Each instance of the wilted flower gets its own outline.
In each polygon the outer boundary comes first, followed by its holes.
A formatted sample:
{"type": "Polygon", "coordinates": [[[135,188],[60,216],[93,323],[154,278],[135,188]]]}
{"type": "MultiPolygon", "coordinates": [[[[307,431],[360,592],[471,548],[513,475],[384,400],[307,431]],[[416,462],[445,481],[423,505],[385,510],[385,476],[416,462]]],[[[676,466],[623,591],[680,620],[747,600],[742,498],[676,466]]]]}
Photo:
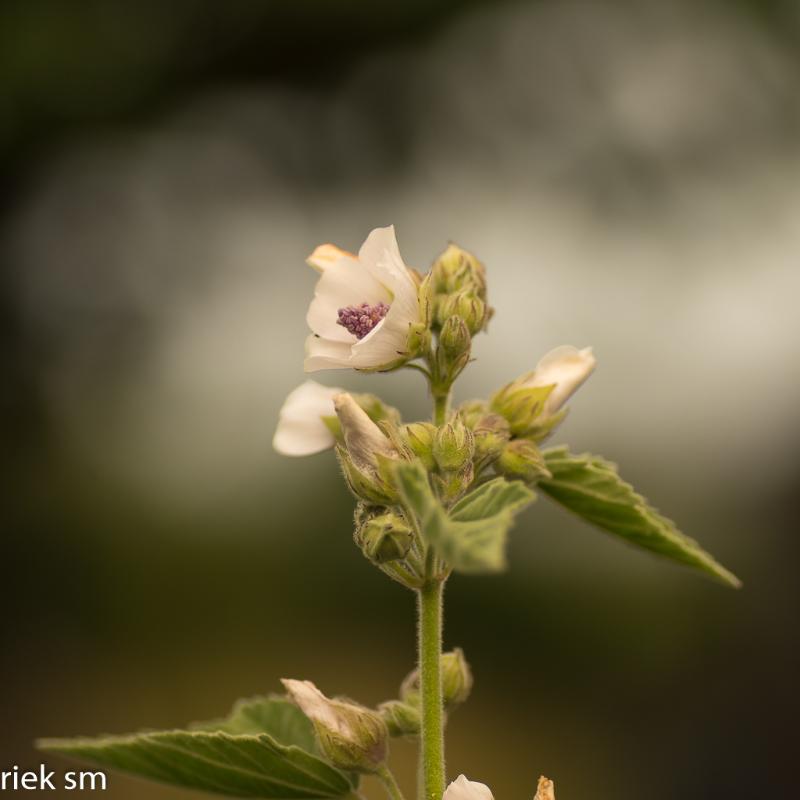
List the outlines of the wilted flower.
{"type": "Polygon", "coordinates": [[[409,351],[409,337],[419,326],[421,315],[417,284],[400,256],[393,226],[372,230],[356,256],[331,245],[320,245],[307,261],[321,273],[306,319],[313,332],[306,341],[305,371],[310,372],[325,369],[353,368],[367,370],[388,369],[401,363],[412,355],[409,351]]]}
{"type": "Polygon", "coordinates": [[[378,713],[350,701],[327,698],[310,680],[283,679],[282,682],[290,698],[295,702],[314,725],[322,750],[334,765],[342,769],[373,772],[384,763],[388,749],[388,731],[385,723],[378,713]]]}
{"type": "Polygon", "coordinates": [[[493,800],[493,796],[491,791],[488,786],[482,783],[468,780],[465,775],[461,774],[458,778],[449,784],[444,792],[442,800],[493,800]]]}
{"type": "Polygon", "coordinates": [[[343,391],[337,387],[327,387],[309,379],[299,386],[288,395],[279,413],[279,421],[273,440],[273,448],[281,454],[291,456],[303,456],[313,454],[334,447],[335,437],[325,418],[335,418],[336,413],[332,399],[343,391]]]}

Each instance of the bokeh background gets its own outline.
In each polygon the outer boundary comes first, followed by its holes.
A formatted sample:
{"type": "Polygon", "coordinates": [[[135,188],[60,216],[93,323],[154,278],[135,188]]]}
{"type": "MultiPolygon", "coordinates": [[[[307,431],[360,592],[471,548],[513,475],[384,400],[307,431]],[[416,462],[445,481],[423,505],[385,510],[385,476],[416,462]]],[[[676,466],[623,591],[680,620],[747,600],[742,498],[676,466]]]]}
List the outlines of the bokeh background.
{"type": "MultiPolygon", "coordinates": [[[[600,367],[577,399],[557,439],[621,462],[623,474],[745,580],[738,594],[588,530],[542,498],[512,533],[510,572],[501,576],[451,580],[445,643],[463,646],[476,672],[475,696],[450,722],[449,769],[489,783],[498,799],[530,798],[540,772],[556,779],[559,800],[786,797],[796,792],[798,545],[800,410],[800,15],[796,2],[455,2],[143,2],[7,0],[0,7],[0,118],[4,477],[0,667],[0,766],[39,764],[34,737],[170,727],[223,713],[234,698],[276,689],[280,676],[311,677],[324,689],[374,703],[391,696],[413,660],[413,598],[371,567],[351,544],[351,504],[330,455],[283,460],[270,450],[277,410],[302,376],[304,317],[315,277],[302,260],[321,241],[355,249],[372,227],[394,223],[407,262],[424,268],[452,238],[487,263],[495,318],[458,390],[459,399],[485,394],[561,343],[594,346],[600,367]]],[[[411,417],[428,413],[422,382],[413,374],[368,377],[329,372],[321,380],[348,388],[379,391],[411,417]]],[[[106,797],[166,800],[196,796],[113,774],[106,797]]],[[[413,747],[395,747],[404,787],[414,788],[413,747]]]]}

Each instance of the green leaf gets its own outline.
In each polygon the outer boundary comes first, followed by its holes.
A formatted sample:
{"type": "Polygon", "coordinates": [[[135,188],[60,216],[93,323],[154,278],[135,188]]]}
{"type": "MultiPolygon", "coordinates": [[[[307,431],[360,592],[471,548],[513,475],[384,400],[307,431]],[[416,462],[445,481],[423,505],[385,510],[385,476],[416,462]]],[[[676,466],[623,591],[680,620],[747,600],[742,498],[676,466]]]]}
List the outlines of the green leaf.
{"type": "Polygon", "coordinates": [[[535,499],[534,493],[520,482],[509,482],[502,478],[497,478],[479,487],[467,495],[454,506],[449,515],[431,489],[427,474],[421,464],[402,462],[394,467],[400,493],[407,508],[416,518],[424,537],[453,569],[466,573],[493,572],[502,570],[506,566],[505,543],[515,514],[535,499]]]}
{"type": "Polygon", "coordinates": [[[36,744],[40,749],[90,761],[105,767],[117,768],[143,777],[178,786],[240,798],[263,798],[273,800],[323,800],[350,796],[355,785],[351,777],[336,769],[313,753],[316,748],[312,726],[300,711],[286,700],[278,698],[256,698],[238,703],[229,717],[213,722],[200,723],[185,731],[147,732],[125,736],[41,740],[36,744]]]}
{"type": "Polygon", "coordinates": [[[485,483],[466,495],[452,507],[450,514],[453,519],[459,521],[472,521],[488,518],[505,512],[516,513],[524,508],[533,501],[535,494],[520,481],[509,481],[501,477],[497,477],[485,483]]]}
{"type": "Polygon", "coordinates": [[[572,455],[565,446],[544,451],[545,462],[552,475],[552,479],[542,479],[538,485],[548,495],[574,513],[606,531],[657,554],[696,568],[730,586],[738,588],[741,584],[738,578],[722,566],[696,542],[680,532],[673,522],[659,514],[647,501],[619,476],[615,465],[591,454],[572,455]]]}
{"type": "Polygon", "coordinates": [[[310,753],[318,753],[313,724],[294,703],[282,697],[274,696],[261,697],[239,700],[227,718],[191,724],[190,729],[196,730],[225,732],[234,735],[267,733],[279,743],[287,746],[296,745],[310,753]]]}

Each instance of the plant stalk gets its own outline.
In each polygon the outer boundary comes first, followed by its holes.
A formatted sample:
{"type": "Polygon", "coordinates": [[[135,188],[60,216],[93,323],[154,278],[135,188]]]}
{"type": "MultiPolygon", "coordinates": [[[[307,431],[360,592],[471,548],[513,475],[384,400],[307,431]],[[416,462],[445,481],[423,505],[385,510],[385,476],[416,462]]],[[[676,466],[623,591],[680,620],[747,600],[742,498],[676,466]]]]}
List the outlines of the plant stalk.
{"type": "Polygon", "coordinates": [[[443,719],[443,705],[441,679],[442,617],[443,581],[430,577],[418,592],[419,604],[419,666],[421,701],[421,747],[420,760],[421,800],[441,800],[445,786],[443,719]]]}
{"type": "Polygon", "coordinates": [[[377,773],[377,776],[385,788],[391,800],[405,800],[402,792],[392,772],[387,766],[383,766],[377,773]]]}

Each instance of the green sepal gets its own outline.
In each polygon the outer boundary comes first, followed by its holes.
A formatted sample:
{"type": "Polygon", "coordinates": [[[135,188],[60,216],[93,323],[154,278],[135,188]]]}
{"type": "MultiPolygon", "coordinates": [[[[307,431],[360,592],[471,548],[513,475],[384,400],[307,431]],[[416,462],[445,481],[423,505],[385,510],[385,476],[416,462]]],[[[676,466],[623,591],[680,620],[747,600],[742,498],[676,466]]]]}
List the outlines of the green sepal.
{"type": "Polygon", "coordinates": [[[681,533],[672,521],[661,515],[618,474],[616,465],[599,457],[588,454],[576,455],[570,454],[565,446],[544,451],[545,462],[552,475],[550,479],[542,479],[538,485],[549,496],[574,513],[604,530],[622,538],[628,542],[675,561],[696,568],[729,586],[737,588],[742,584],[738,578],[720,564],[695,541],[681,533]]]}
{"type": "Polygon", "coordinates": [[[333,767],[317,755],[313,728],[302,712],[284,699],[269,697],[240,702],[230,716],[222,720],[195,724],[191,729],[94,738],[46,739],[36,742],[39,749],[85,760],[164,783],[238,798],[263,798],[267,800],[307,800],[351,797],[358,778],[333,767]]]}

